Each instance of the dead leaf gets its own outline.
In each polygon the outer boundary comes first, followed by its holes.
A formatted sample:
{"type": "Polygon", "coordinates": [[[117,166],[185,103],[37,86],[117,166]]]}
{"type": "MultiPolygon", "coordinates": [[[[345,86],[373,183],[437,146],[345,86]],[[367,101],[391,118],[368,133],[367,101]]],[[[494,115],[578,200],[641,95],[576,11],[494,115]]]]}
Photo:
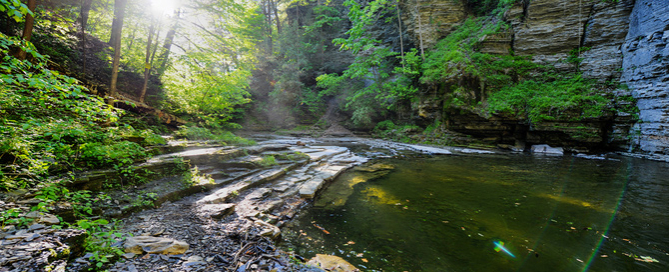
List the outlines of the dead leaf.
{"type": "Polygon", "coordinates": [[[353,241],[348,241],[347,244],[349,245],[353,245],[356,243],[353,241]]]}
{"type": "Polygon", "coordinates": [[[364,258],[361,259],[361,260],[366,263],[368,262],[368,260],[364,258]]]}
{"type": "Polygon", "coordinates": [[[313,226],[314,226],[320,230],[327,234],[330,234],[330,232],[326,230],[322,227],[316,224],[313,224],[313,226]]]}

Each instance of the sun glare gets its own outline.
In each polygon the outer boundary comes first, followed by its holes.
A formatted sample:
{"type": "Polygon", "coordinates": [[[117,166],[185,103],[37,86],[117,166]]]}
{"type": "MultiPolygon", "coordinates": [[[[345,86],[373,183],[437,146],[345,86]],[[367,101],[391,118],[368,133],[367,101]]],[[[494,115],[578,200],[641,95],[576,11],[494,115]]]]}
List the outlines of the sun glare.
{"type": "Polygon", "coordinates": [[[151,10],[157,14],[164,15],[168,15],[178,8],[179,4],[179,0],[150,0],[151,4],[151,10]]]}

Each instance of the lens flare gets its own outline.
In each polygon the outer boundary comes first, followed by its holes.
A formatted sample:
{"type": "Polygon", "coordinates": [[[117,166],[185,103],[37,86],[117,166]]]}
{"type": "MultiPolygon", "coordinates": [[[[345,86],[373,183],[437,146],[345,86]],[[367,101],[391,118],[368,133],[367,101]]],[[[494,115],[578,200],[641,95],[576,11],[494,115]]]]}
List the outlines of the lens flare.
{"type": "Polygon", "coordinates": [[[493,243],[495,246],[494,250],[497,252],[498,252],[502,251],[506,253],[510,256],[514,258],[517,257],[509,251],[509,250],[504,247],[504,242],[500,241],[494,241],[493,243]]]}

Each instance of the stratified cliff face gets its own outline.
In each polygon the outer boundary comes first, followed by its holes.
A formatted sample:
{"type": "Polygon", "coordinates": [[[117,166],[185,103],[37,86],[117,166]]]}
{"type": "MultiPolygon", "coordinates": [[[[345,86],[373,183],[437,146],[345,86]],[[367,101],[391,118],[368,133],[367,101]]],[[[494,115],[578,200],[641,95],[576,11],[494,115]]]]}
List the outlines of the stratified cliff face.
{"type": "MultiPolygon", "coordinates": [[[[480,52],[492,54],[508,54],[510,50],[521,56],[531,56],[534,62],[551,65],[565,72],[581,71],[584,77],[596,79],[602,83],[607,82],[614,83],[618,81],[622,72],[622,54],[621,47],[627,35],[630,15],[634,6],[634,0],[622,0],[615,2],[596,0],[534,0],[517,2],[504,15],[504,19],[512,26],[509,30],[485,37],[481,42],[479,48],[480,52]],[[568,61],[570,52],[581,48],[581,64],[568,61]]],[[[478,112],[465,110],[447,105],[443,98],[449,87],[423,93],[414,106],[422,123],[429,123],[431,119],[438,119],[447,124],[449,129],[487,139],[497,143],[514,144],[519,148],[535,144],[547,144],[563,146],[575,152],[589,151],[605,148],[628,148],[629,132],[635,118],[630,114],[621,112],[616,115],[608,115],[601,118],[578,121],[566,120],[546,121],[539,124],[528,125],[526,121],[509,119],[498,116],[484,116],[478,112]]],[[[438,13],[441,18],[450,18],[448,26],[458,25],[458,21],[453,21],[465,11],[457,8],[452,11],[442,10],[438,13]]],[[[405,23],[410,27],[409,31],[417,31],[417,25],[411,18],[435,16],[426,9],[417,9],[422,12],[419,17],[415,11],[405,23]]],[[[614,96],[629,96],[629,91],[621,89],[615,91],[614,96]]],[[[432,1],[455,6],[458,1],[441,0],[432,1]]],[[[444,31],[431,33],[438,39],[449,33],[444,31]]],[[[463,86],[470,91],[484,94],[489,90],[469,90],[473,86],[463,86]]],[[[631,103],[620,99],[616,99],[616,103],[631,103]]],[[[617,105],[624,106],[634,107],[634,105],[617,105]]],[[[471,78],[462,81],[471,82],[471,78]]]]}
{"type": "Polygon", "coordinates": [[[600,0],[533,0],[528,3],[521,2],[510,9],[507,15],[515,33],[513,48],[517,55],[532,55],[538,60],[554,61],[566,58],[570,50],[580,47],[582,40],[585,24],[592,10],[592,3],[600,0]]]}
{"type": "Polygon", "coordinates": [[[633,96],[638,99],[639,114],[640,122],[637,127],[639,135],[636,140],[640,150],[654,158],[665,159],[669,158],[669,3],[665,0],[637,0],[629,21],[629,31],[622,47],[623,61],[623,81],[627,83],[632,91],[633,96]]]}
{"type": "Polygon", "coordinates": [[[467,16],[465,6],[462,1],[444,0],[401,0],[402,12],[402,21],[406,24],[408,33],[410,33],[417,48],[420,46],[420,39],[422,38],[423,49],[427,50],[431,48],[441,39],[453,31],[467,16]]]}
{"type": "Polygon", "coordinates": [[[517,3],[504,15],[513,27],[514,35],[512,47],[515,53],[519,55],[531,55],[535,61],[555,64],[559,67],[570,68],[565,62],[570,51],[579,48],[589,48],[579,56],[584,59],[580,65],[580,69],[585,77],[597,79],[603,82],[607,80],[616,80],[620,77],[622,62],[621,46],[627,34],[629,18],[635,0],[608,1],[594,0],[534,0],[517,3]]]}

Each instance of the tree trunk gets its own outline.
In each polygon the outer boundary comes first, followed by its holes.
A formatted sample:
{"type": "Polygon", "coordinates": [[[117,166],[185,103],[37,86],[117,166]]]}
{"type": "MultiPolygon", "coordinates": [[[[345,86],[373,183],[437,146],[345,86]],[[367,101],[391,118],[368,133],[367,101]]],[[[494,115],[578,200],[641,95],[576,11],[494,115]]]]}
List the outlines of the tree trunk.
{"type": "Polygon", "coordinates": [[[139,99],[139,102],[143,103],[145,98],[151,66],[150,62],[151,58],[151,48],[153,37],[156,31],[156,21],[154,20],[153,19],[149,30],[149,35],[146,47],[146,51],[144,75],[144,81],[143,85],[139,99]]]}
{"type": "Polygon", "coordinates": [[[132,30],[127,40],[128,43],[127,48],[128,51],[132,51],[132,49],[134,42],[137,30],[139,25],[139,21],[137,21],[134,27],[131,28],[132,30]]]}
{"type": "Polygon", "coordinates": [[[178,22],[179,22],[181,12],[178,9],[175,13],[174,23],[171,28],[167,33],[163,45],[163,50],[159,57],[157,61],[160,62],[160,67],[157,72],[158,72],[158,77],[161,77],[164,73],[167,67],[168,62],[171,48],[175,37],[178,26],[179,26],[178,22]]]}
{"type": "Polygon", "coordinates": [[[399,35],[400,41],[400,45],[402,61],[401,60],[403,69],[405,69],[404,49],[403,40],[403,35],[402,26],[401,15],[399,5],[399,1],[397,0],[396,3],[397,14],[398,22],[399,35]]]}
{"type": "Polygon", "coordinates": [[[418,25],[419,30],[418,31],[419,37],[419,41],[421,53],[421,58],[422,56],[423,61],[425,61],[424,48],[423,44],[422,31],[422,26],[420,13],[419,6],[419,0],[416,0],[416,9],[418,25]]]}
{"type": "MultiPolygon", "coordinates": [[[[32,32],[34,24],[34,16],[27,13],[26,17],[25,24],[22,37],[23,39],[24,40],[29,42],[31,40],[32,32]]],[[[36,0],[29,0],[28,3],[28,7],[33,13],[34,14],[36,6],[36,0]]],[[[18,53],[17,57],[21,60],[25,60],[26,58],[26,54],[27,54],[24,50],[20,50],[18,53]]]]}
{"type": "Polygon", "coordinates": [[[153,43],[153,47],[149,63],[153,68],[153,65],[156,53],[158,48],[158,43],[159,45],[158,39],[160,36],[161,30],[160,26],[158,26],[155,37],[155,42],[153,43]]]}
{"type": "Polygon", "coordinates": [[[267,31],[268,31],[267,36],[267,41],[268,45],[267,50],[267,55],[272,55],[273,51],[272,23],[271,16],[271,10],[269,6],[269,0],[264,0],[266,1],[262,1],[262,10],[263,14],[265,17],[265,23],[267,31]]]}
{"type": "Polygon", "coordinates": [[[160,67],[158,70],[158,77],[162,76],[165,71],[167,67],[169,57],[171,48],[176,32],[177,24],[175,23],[173,27],[168,32],[166,36],[165,41],[163,46],[163,50],[162,54],[158,57],[158,61],[160,62],[160,67]]]}
{"type": "Polygon", "coordinates": [[[120,61],[121,42],[121,38],[125,8],[128,0],[115,0],[114,22],[116,22],[115,27],[113,23],[112,33],[111,37],[118,37],[113,40],[112,46],[114,49],[114,56],[112,64],[112,75],[110,87],[110,95],[115,97],[116,93],[116,89],[118,73],[118,69],[120,61]]]}
{"type": "Polygon", "coordinates": [[[86,31],[87,23],[92,3],[93,0],[82,0],[81,9],[81,11],[79,21],[81,25],[82,33],[82,39],[81,37],[82,45],[82,72],[85,76],[86,70],[86,31]]]}
{"type": "Polygon", "coordinates": [[[280,35],[282,31],[281,32],[281,27],[280,20],[278,14],[278,9],[276,3],[276,1],[270,0],[276,23],[277,29],[277,34],[279,34],[280,35]]]}
{"type": "Polygon", "coordinates": [[[87,24],[92,4],[93,0],[82,0],[80,17],[78,20],[80,23],[82,28],[85,28],[87,24]]]}
{"type": "Polygon", "coordinates": [[[112,23],[112,31],[110,37],[109,44],[113,46],[118,38],[120,40],[121,31],[118,34],[113,31],[114,29],[118,29],[123,27],[123,20],[125,13],[125,8],[127,4],[127,0],[113,0],[115,1],[114,16],[112,23]],[[117,8],[119,4],[123,4],[123,9],[121,10],[117,9],[117,8]],[[124,3],[119,3],[119,2],[123,2],[124,3]]]}

